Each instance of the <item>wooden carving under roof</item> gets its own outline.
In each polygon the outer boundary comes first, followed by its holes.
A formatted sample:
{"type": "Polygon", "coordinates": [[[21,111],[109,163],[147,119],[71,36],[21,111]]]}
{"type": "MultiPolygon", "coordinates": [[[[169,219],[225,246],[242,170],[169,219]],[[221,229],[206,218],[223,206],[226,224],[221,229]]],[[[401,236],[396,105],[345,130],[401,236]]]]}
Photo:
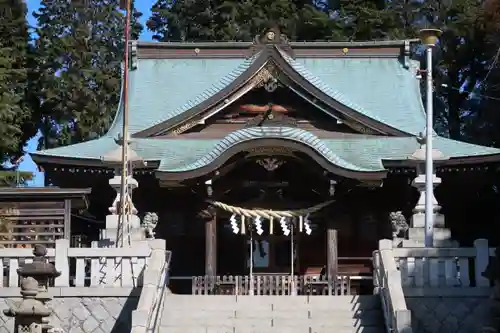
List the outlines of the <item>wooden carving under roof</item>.
{"type": "MultiPolygon", "coordinates": [[[[320,106],[315,104],[311,101],[307,101],[302,97],[277,82],[275,85],[271,85],[272,79],[260,79],[259,82],[267,82],[247,93],[232,104],[207,118],[201,123],[193,120],[190,126],[179,126],[167,136],[185,136],[203,138],[206,134],[206,138],[222,137],[236,130],[247,127],[262,126],[297,127],[323,137],[335,136],[339,133],[354,133],[370,135],[374,135],[378,133],[355,123],[349,123],[339,116],[335,118],[321,110],[320,106]]],[[[273,68],[269,68],[262,76],[273,78],[272,72],[273,68]]]]}

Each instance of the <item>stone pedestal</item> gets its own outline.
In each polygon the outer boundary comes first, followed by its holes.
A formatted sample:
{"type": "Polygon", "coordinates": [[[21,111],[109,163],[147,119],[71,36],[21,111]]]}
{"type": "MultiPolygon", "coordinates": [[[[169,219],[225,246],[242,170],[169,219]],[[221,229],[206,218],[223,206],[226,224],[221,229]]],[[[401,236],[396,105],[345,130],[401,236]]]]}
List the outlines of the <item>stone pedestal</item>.
{"type": "MultiPolygon", "coordinates": [[[[425,203],[426,199],[425,182],[425,168],[424,164],[419,164],[417,167],[417,177],[413,180],[412,185],[414,187],[419,191],[420,195],[418,202],[413,210],[413,214],[410,219],[410,227],[408,230],[408,240],[403,240],[403,247],[423,247],[425,238],[425,203]]],[[[434,247],[451,247],[456,246],[456,242],[451,240],[451,231],[445,227],[445,216],[439,212],[441,207],[439,205],[433,193],[432,194],[432,199],[434,219],[434,247]]],[[[436,188],[441,183],[441,179],[435,174],[433,174],[433,187],[436,188]]]]}
{"type": "MultiPolygon", "coordinates": [[[[412,181],[411,185],[417,189],[419,193],[419,198],[411,216],[409,226],[404,223],[404,226],[395,226],[393,220],[393,230],[396,229],[393,235],[393,242],[395,247],[425,247],[425,210],[426,194],[425,177],[426,147],[425,138],[416,138],[420,146],[408,159],[413,162],[416,168],[417,174],[416,178],[412,181]],[[399,229],[403,230],[408,239],[400,239],[401,235],[399,229]]],[[[457,246],[457,243],[451,240],[451,233],[449,229],[445,228],[445,219],[444,215],[440,213],[440,207],[434,195],[434,190],[431,195],[433,217],[434,219],[434,247],[452,247],[457,246]]],[[[432,158],[434,165],[442,161],[447,159],[438,149],[432,149],[432,158]]],[[[441,182],[441,180],[434,171],[432,178],[433,188],[436,188],[441,182]]]]}
{"type": "MultiPolygon", "coordinates": [[[[102,243],[107,243],[111,246],[115,245],[117,241],[118,231],[120,220],[120,210],[119,206],[121,199],[121,177],[119,174],[119,170],[117,170],[114,177],[109,180],[109,184],[116,192],[116,196],[109,210],[111,214],[106,216],[106,228],[101,233],[101,239],[102,243]]],[[[131,243],[144,240],[145,238],[145,233],[141,226],[140,218],[137,215],[137,210],[129,196],[126,200],[130,206],[129,210],[130,214],[126,217],[125,223],[125,227],[123,231],[126,238],[128,233],[130,234],[130,239],[131,243]]],[[[131,176],[129,176],[127,182],[131,191],[135,190],[138,186],[138,182],[131,176]]]]}

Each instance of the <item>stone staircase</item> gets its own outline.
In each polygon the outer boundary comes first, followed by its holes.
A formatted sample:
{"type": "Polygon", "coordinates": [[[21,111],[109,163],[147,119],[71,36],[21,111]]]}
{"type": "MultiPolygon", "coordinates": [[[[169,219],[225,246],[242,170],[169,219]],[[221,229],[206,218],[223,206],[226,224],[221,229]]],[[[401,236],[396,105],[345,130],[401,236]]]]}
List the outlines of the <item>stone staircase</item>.
{"type": "Polygon", "coordinates": [[[385,333],[383,315],[378,296],[245,296],[210,296],[168,295],[165,300],[159,328],[156,332],[175,333],[270,333],[275,332],[288,333],[385,333]]]}

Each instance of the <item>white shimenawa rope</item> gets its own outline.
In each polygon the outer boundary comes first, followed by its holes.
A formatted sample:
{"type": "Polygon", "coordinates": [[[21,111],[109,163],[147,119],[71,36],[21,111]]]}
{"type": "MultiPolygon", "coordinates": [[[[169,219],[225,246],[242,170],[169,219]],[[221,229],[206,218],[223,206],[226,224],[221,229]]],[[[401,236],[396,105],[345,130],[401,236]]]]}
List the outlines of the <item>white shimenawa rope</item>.
{"type": "Polygon", "coordinates": [[[258,208],[248,209],[240,207],[234,206],[218,201],[209,201],[209,203],[216,207],[224,210],[230,213],[239,215],[243,217],[252,218],[259,217],[270,220],[275,218],[279,219],[283,217],[290,218],[310,215],[319,211],[332,203],[336,200],[330,200],[319,204],[305,209],[291,210],[286,210],[282,211],[266,209],[258,208]]]}

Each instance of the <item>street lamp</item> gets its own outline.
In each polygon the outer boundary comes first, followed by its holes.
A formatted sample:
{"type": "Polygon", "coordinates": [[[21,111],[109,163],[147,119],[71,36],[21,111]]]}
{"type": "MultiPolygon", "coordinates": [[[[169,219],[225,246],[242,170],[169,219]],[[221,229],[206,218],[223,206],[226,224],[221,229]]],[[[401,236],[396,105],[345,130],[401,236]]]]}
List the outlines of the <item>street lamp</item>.
{"type": "Polygon", "coordinates": [[[433,192],[433,162],[432,153],[433,123],[433,89],[432,66],[432,51],[438,40],[438,38],[442,33],[442,31],[437,29],[424,29],[419,32],[421,42],[426,48],[426,62],[427,66],[426,75],[426,131],[425,172],[425,189],[426,193],[425,198],[425,247],[433,247],[434,215],[432,198],[434,197],[433,192]]]}

